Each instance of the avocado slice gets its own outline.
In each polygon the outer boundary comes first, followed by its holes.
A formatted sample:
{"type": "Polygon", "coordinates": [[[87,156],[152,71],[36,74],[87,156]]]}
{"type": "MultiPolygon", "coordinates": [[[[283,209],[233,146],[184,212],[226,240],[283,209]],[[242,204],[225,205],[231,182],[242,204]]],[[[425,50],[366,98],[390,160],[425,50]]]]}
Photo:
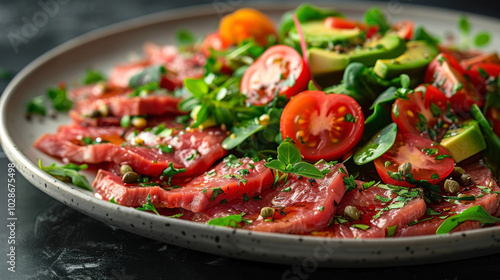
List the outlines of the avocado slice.
{"type": "Polygon", "coordinates": [[[349,63],[354,62],[359,62],[368,67],[374,65],[378,58],[392,58],[397,57],[403,53],[406,49],[405,41],[396,35],[387,35],[379,39],[367,41],[363,46],[357,47],[345,53],[340,53],[320,48],[312,48],[308,49],[311,72],[315,79],[322,85],[328,86],[339,82],[342,77],[342,73],[349,63]],[[325,81],[324,83],[320,81],[325,81]]]}
{"type": "MultiPolygon", "coordinates": [[[[361,44],[364,40],[365,34],[359,28],[347,29],[331,28],[324,26],[324,20],[313,20],[301,24],[302,31],[306,42],[309,47],[322,47],[320,48],[332,47],[337,44],[346,45],[354,45],[361,44]]],[[[293,46],[300,46],[300,38],[294,25],[290,30],[288,36],[293,42],[293,46]]]]}
{"type": "Polygon", "coordinates": [[[404,73],[409,75],[412,79],[411,81],[414,86],[421,84],[423,80],[414,79],[417,78],[423,77],[427,66],[438,54],[439,52],[436,46],[432,45],[427,42],[422,40],[423,41],[411,41],[406,44],[407,46],[406,51],[398,57],[394,59],[380,59],[376,61],[374,68],[374,72],[383,79],[391,79],[399,76],[404,73]]]}
{"type": "Polygon", "coordinates": [[[460,127],[455,129],[450,129],[445,135],[440,144],[442,146],[448,150],[452,156],[455,162],[459,162],[485,149],[486,148],[486,144],[477,121],[471,120],[466,122],[462,123],[460,127]]]}

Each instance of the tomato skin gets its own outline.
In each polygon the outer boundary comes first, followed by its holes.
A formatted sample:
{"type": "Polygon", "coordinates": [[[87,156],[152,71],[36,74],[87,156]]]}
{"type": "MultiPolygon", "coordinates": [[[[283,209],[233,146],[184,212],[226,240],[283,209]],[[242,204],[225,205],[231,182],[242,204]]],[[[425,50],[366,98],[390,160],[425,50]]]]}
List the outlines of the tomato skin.
{"type": "Polygon", "coordinates": [[[407,133],[398,133],[396,140],[392,148],[383,155],[374,161],[375,166],[378,173],[384,183],[409,187],[414,185],[404,181],[398,181],[391,178],[387,172],[397,172],[400,165],[409,161],[412,165],[411,173],[416,180],[427,180],[432,184],[436,184],[447,177],[454,170],[454,160],[450,157],[436,160],[437,155],[450,155],[446,149],[439,145],[434,145],[434,141],[407,133]],[[437,153],[433,155],[429,155],[422,149],[438,149],[437,153]],[[432,174],[437,174],[440,179],[431,179],[432,174]],[[385,166],[387,160],[390,164],[385,166]]]}
{"type": "Polygon", "coordinates": [[[397,33],[399,37],[408,41],[412,39],[413,38],[413,34],[414,24],[412,21],[399,21],[394,24],[393,28],[397,33]]]}
{"type": "Polygon", "coordinates": [[[433,138],[428,131],[420,131],[418,124],[420,120],[418,114],[425,116],[427,126],[433,129],[436,133],[436,134],[433,140],[437,141],[443,137],[447,129],[452,122],[445,116],[448,102],[448,98],[438,89],[431,85],[422,85],[417,87],[413,93],[407,95],[408,99],[403,99],[399,98],[394,102],[391,115],[392,119],[398,126],[398,131],[405,133],[411,133],[429,139],[433,138]],[[442,114],[438,116],[433,114],[430,106],[435,106],[441,110],[442,114]],[[442,122],[442,127],[438,127],[436,126],[438,122],[442,122]],[[423,93],[425,90],[425,96],[423,93]]]}
{"type": "Polygon", "coordinates": [[[364,29],[364,25],[353,20],[337,17],[326,17],[324,21],[324,26],[328,28],[349,29],[353,29],[357,27],[361,28],[359,29],[364,29]]]}
{"type": "Polygon", "coordinates": [[[206,57],[210,57],[211,53],[211,50],[218,51],[223,51],[227,49],[230,45],[225,43],[222,39],[220,33],[218,32],[214,32],[212,33],[207,35],[203,41],[201,47],[202,52],[205,56],[206,57]]]}
{"type": "Polygon", "coordinates": [[[289,136],[295,143],[302,155],[306,160],[315,161],[322,159],[329,161],[340,159],[351,151],[361,139],[364,128],[364,117],[360,105],[352,98],[348,96],[340,94],[326,94],[321,91],[305,91],[293,97],[285,107],[280,122],[280,128],[284,140],[289,136]],[[345,120],[348,112],[355,118],[355,122],[349,122],[345,120]]]}
{"type": "Polygon", "coordinates": [[[224,44],[231,45],[237,45],[242,42],[249,39],[254,39],[259,44],[263,46],[268,46],[268,37],[273,36],[277,37],[277,33],[275,29],[274,24],[266,15],[257,10],[249,8],[241,8],[232,13],[225,16],[220,20],[219,31],[224,44]]]}
{"type": "Polygon", "coordinates": [[[294,49],[285,45],[276,45],[266,50],[245,72],[242,78],[241,85],[241,92],[248,97],[247,103],[259,106],[267,104],[274,99],[276,90],[279,92],[279,95],[285,95],[289,98],[306,89],[311,78],[311,74],[309,68],[304,61],[301,55],[294,49]],[[296,82],[291,86],[285,84],[286,80],[292,74],[296,82]]]}
{"type": "Polygon", "coordinates": [[[424,81],[433,85],[443,91],[450,100],[451,105],[456,112],[468,112],[470,107],[474,104],[478,104],[478,106],[482,106],[483,102],[472,84],[463,75],[467,73],[460,65],[454,57],[446,53],[441,53],[430,63],[426,71],[424,81]]]}

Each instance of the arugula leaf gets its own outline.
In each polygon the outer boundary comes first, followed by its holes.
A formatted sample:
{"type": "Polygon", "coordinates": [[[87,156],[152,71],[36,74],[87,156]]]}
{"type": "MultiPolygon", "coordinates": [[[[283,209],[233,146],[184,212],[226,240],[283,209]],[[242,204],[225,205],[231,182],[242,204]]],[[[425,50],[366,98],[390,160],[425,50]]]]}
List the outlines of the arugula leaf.
{"type": "Polygon", "coordinates": [[[154,82],[159,83],[161,79],[161,77],[166,71],[165,67],[160,65],[156,65],[154,66],[149,66],[139,73],[131,77],[129,81],[129,87],[136,89],[137,88],[144,85],[154,83],[154,82]]]}
{"type": "Polygon", "coordinates": [[[84,85],[88,85],[96,83],[102,81],[106,80],[105,79],[104,75],[101,72],[90,69],[89,68],[86,72],[86,74],[82,81],[84,85]]]}
{"type": "Polygon", "coordinates": [[[38,163],[40,169],[57,178],[63,180],[69,179],[74,185],[87,190],[91,191],[93,190],[90,185],[86,177],[78,173],[81,170],[89,168],[86,164],[79,165],[73,164],[69,164],[62,166],[58,166],[54,163],[49,166],[43,166],[41,158],[38,163]]]}
{"type": "Polygon", "coordinates": [[[242,217],[247,214],[243,212],[244,213],[233,215],[231,215],[224,217],[217,218],[209,220],[207,224],[209,225],[227,227],[231,227],[236,228],[242,226],[238,223],[245,222],[246,222],[242,217]]]}
{"type": "Polygon", "coordinates": [[[152,203],[150,198],[150,194],[148,194],[147,199],[147,203],[143,204],[142,207],[135,208],[138,210],[145,211],[151,211],[155,213],[156,215],[160,215],[153,204],[152,203]]]}
{"type": "Polygon", "coordinates": [[[28,115],[35,114],[39,114],[43,116],[47,115],[46,114],[46,107],[42,96],[38,96],[36,97],[35,97],[28,102],[26,107],[26,111],[28,115]]]}
{"type": "Polygon", "coordinates": [[[445,220],[436,231],[436,234],[443,234],[451,232],[455,228],[462,223],[466,221],[478,221],[484,224],[491,224],[500,222],[500,218],[497,218],[490,215],[481,205],[477,205],[469,208],[465,210],[461,213],[450,217],[445,220]]]}

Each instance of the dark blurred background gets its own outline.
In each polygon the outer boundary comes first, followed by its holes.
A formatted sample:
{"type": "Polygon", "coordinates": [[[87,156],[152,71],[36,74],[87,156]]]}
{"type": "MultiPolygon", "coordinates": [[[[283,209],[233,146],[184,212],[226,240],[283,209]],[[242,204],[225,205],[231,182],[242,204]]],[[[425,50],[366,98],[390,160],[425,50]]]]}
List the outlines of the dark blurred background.
{"type": "MultiPolygon", "coordinates": [[[[17,260],[16,273],[8,272],[6,263],[7,241],[8,234],[5,226],[0,226],[0,279],[183,279],[246,278],[282,279],[285,271],[289,270],[290,266],[263,264],[224,258],[208,254],[196,252],[140,237],[101,223],[61,204],[32,186],[17,174],[17,213],[19,220],[16,230],[17,260]]],[[[0,92],[2,92],[12,76],[40,55],[62,43],[92,30],[128,19],[161,11],[200,4],[209,4],[220,1],[227,2],[241,0],[218,0],[208,1],[186,0],[169,1],[161,0],[134,1],[114,0],[60,0],[59,10],[26,42],[19,43],[16,50],[11,41],[17,39],[7,34],[18,32],[25,22],[41,9],[38,0],[0,0],[0,92]]],[[[364,278],[374,278],[441,279],[458,279],[484,277],[499,279],[498,270],[500,254],[492,256],[443,264],[385,269],[318,269],[311,274],[309,278],[364,278]]],[[[429,5],[496,17],[500,17],[498,6],[494,1],[477,0],[473,1],[402,1],[401,4],[429,5]]],[[[0,186],[5,186],[8,162],[0,147],[0,186]]],[[[4,187],[0,190],[1,212],[6,211],[6,192],[4,187]]],[[[43,3],[56,0],[39,0],[43,3]]],[[[6,217],[3,212],[0,217],[6,217]]]]}

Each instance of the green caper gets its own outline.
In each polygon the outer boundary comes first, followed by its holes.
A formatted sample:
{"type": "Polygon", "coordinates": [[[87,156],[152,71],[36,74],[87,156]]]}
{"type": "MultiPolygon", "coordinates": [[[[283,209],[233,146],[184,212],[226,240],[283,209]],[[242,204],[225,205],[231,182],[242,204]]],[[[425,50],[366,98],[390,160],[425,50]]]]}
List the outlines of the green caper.
{"type": "Polygon", "coordinates": [[[97,110],[99,112],[101,117],[107,117],[109,114],[109,107],[105,104],[101,105],[97,110]]]}
{"type": "Polygon", "coordinates": [[[359,219],[360,217],[360,213],[358,209],[356,207],[352,206],[347,206],[344,211],[344,216],[350,220],[355,221],[359,219]]]}
{"type": "Polygon", "coordinates": [[[269,218],[273,218],[274,216],[275,209],[274,209],[270,207],[263,207],[261,210],[261,211],[260,215],[265,219],[269,218]]]}
{"type": "Polygon", "coordinates": [[[460,184],[456,181],[451,179],[447,179],[444,184],[444,188],[447,192],[451,194],[455,194],[459,192],[460,190],[460,184]]]}
{"type": "Polygon", "coordinates": [[[465,170],[462,168],[458,166],[456,166],[452,172],[452,176],[456,177],[460,177],[461,175],[465,174],[465,170]]]}
{"type": "Polygon", "coordinates": [[[468,174],[462,174],[460,178],[460,184],[464,186],[468,186],[474,183],[472,177],[468,174]]]}
{"type": "Polygon", "coordinates": [[[96,118],[101,117],[101,114],[99,110],[93,110],[89,115],[90,118],[96,118]]]}
{"type": "Polygon", "coordinates": [[[123,165],[120,168],[120,173],[123,175],[129,172],[133,172],[134,171],[132,167],[129,165],[125,165],[127,164],[123,165]]]}
{"type": "Polygon", "coordinates": [[[138,182],[139,176],[137,173],[133,172],[126,172],[122,177],[122,181],[125,183],[131,184],[136,183],[138,182]]]}
{"type": "Polygon", "coordinates": [[[406,176],[407,175],[411,172],[412,166],[410,162],[405,162],[399,166],[398,171],[402,176],[406,176]]]}

